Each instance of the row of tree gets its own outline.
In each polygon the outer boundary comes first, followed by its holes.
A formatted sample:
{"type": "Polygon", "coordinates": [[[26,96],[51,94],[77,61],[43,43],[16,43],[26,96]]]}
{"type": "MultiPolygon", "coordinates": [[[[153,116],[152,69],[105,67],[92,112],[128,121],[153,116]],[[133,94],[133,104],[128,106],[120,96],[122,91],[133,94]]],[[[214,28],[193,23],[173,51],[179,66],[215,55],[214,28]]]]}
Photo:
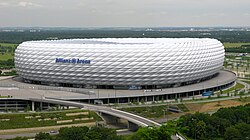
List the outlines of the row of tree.
{"type": "Polygon", "coordinates": [[[154,127],[148,127],[140,128],[136,133],[129,137],[119,136],[117,135],[115,130],[113,129],[102,127],[93,127],[89,128],[85,126],[83,127],[79,127],[63,128],[59,130],[59,134],[57,136],[53,137],[51,136],[47,133],[40,133],[36,135],[35,139],[38,140],[123,140],[127,139],[134,140],[171,140],[171,135],[174,135],[176,132],[175,127],[173,123],[168,124],[170,125],[164,125],[158,128],[154,127]]]}
{"type": "MultiPolygon", "coordinates": [[[[118,136],[115,129],[107,128],[101,126],[97,127],[85,127],[87,126],[78,127],[62,128],[59,130],[59,134],[53,136],[48,133],[44,133],[42,132],[38,133],[35,137],[35,140],[171,140],[171,136],[175,134],[177,132],[176,129],[176,124],[172,123],[169,123],[158,128],[156,127],[147,127],[141,128],[135,133],[130,136],[118,136]]],[[[22,137],[18,137],[13,139],[11,140],[25,140],[28,138],[22,137]]]]}
{"type": "MultiPolygon", "coordinates": [[[[41,132],[37,134],[36,133],[35,140],[120,140],[124,139],[122,137],[117,135],[115,130],[113,129],[102,127],[93,127],[81,126],[83,127],[78,127],[62,128],[59,130],[59,134],[53,136],[48,133],[45,133],[41,132]]],[[[17,137],[13,139],[11,140],[27,140],[27,138],[25,137],[17,137]]]]}
{"type": "Polygon", "coordinates": [[[229,31],[168,31],[164,30],[160,31],[156,30],[154,31],[136,30],[138,29],[124,30],[115,29],[107,30],[84,30],[80,29],[72,30],[62,29],[56,30],[50,29],[52,30],[42,30],[39,32],[29,32],[28,30],[23,32],[0,32],[0,42],[11,43],[20,43],[24,41],[35,40],[54,39],[58,39],[81,38],[113,38],[111,37],[120,38],[129,37],[136,38],[140,37],[163,38],[161,37],[170,38],[179,38],[183,37],[198,38],[214,38],[218,39],[223,42],[250,42],[250,32],[246,31],[233,31],[235,32],[229,31]]]}
{"type": "Polygon", "coordinates": [[[239,47],[233,47],[225,48],[226,53],[227,52],[240,53],[250,53],[250,44],[248,45],[242,45],[239,47]]]}
{"type": "Polygon", "coordinates": [[[228,139],[240,139],[238,140],[250,139],[250,104],[246,104],[248,105],[235,107],[228,108],[224,108],[217,111],[217,112],[210,116],[209,114],[198,113],[185,115],[180,118],[177,123],[177,126],[181,128],[180,130],[189,137],[194,139],[198,139],[202,140],[219,138],[228,139]]]}

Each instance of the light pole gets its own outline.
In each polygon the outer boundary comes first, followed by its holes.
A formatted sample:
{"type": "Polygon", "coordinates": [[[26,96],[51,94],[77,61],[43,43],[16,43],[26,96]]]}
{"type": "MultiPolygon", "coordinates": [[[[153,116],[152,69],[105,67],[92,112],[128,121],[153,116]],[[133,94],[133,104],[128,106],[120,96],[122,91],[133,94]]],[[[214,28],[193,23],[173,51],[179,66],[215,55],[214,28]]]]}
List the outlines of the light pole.
{"type": "Polygon", "coordinates": [[[109,103],[109,99],[110,95],[108,92],[108,107],[110,105],[109,103]]]}
{"type": "Polygon", "coordinates": [[[163,110],[164,114],[164,119],[166,115],[165,110],[166,112],[165,108],[165,106],[163,110]]]}
{"type": "Polygon", "coordinates": [[[116,93],[116,88],[115,91],[115,104],[117,102],[116,93]]]}
{"type": "Polygon", "coordinates": [[[89,98],[88,102],[90,105],[90,91],[87,93],[89,94],[89,98]]]}
{"type": "Polygon", "coordinates": [[[115,90],[115,99],[116,97],[116,88],[115,90]]]}
{"type": "MultiPolygon", "coordinates": [[[[169,101],[167,101],[167,112],[169,108],[169,101]]],[[[168,115],[166,113],[166,118],[168,122],[168,115]]]]}
{"type": "Polygon", "coordinates": [[[98,102],[99,100],[99,87],[97,85],[98,91],[98,102]]]}

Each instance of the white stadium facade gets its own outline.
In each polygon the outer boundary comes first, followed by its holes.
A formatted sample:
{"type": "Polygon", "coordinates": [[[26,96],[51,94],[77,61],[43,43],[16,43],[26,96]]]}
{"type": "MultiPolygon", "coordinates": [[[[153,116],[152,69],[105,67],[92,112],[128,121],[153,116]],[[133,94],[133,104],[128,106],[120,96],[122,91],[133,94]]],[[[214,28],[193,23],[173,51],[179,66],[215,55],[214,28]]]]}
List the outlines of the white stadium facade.
{"type": "Polygon", "coordinates": [[[203,38],[103,38],[97,39],[78,39],[56,40],[32,41],[24,42],[17,47],[15,54],[15,67],[19,75],[25,82],[49,85],[75,87],[85,87],[115,89],[149,89],[173,87],[197,83],[215,77],[223,67],[224,57],[225,53],[223,44],[219,41],[215,39],[203,38]]]}

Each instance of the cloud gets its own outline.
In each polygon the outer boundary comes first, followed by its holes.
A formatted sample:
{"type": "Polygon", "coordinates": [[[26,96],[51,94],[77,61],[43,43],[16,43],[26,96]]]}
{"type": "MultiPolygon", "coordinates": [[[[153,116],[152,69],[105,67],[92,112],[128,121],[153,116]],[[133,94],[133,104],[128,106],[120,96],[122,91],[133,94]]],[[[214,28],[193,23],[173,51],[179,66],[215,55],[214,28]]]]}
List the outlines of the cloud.
{"type": "Polygon", "coordinates": [[[244,13],[244,16],[250,16],[250,13],[244,13]]]}
{"type": "Polygon", "coordinates": [[[5,2],[0,2],[0,7],[8,7],[9,5],[9,3],[5,2]]]}
{"type": "Polygon", "coordinates": [[[11,8],[20,7],[28,8],[37,7],[43,7],[42,5],[29,1],[22,1],[8,0],[10,1],[1,2],[0,0],[0,7],[4,7],[6,8],[11,7],[9,8],[13,7],[11,8]]]}
{"type": "Polygon", "coordinates": [[[0,0],[0,19],[6,19],[0,22],[0,26],[57,26],[86,27],[101,26],[99,27],[108,26],[209,26],[226,25],[249,26],[250,20],[250,0],[231,1],[225,0],[205,0],[201,2],[197,0],[122,0],[0,0]]]}
{"type": "Polygon", "coordinates": [[[41,7],[43,6],[35,3],[34,3],[26,1],[20,1],[17,6],[22,7],[41,7]]]}

